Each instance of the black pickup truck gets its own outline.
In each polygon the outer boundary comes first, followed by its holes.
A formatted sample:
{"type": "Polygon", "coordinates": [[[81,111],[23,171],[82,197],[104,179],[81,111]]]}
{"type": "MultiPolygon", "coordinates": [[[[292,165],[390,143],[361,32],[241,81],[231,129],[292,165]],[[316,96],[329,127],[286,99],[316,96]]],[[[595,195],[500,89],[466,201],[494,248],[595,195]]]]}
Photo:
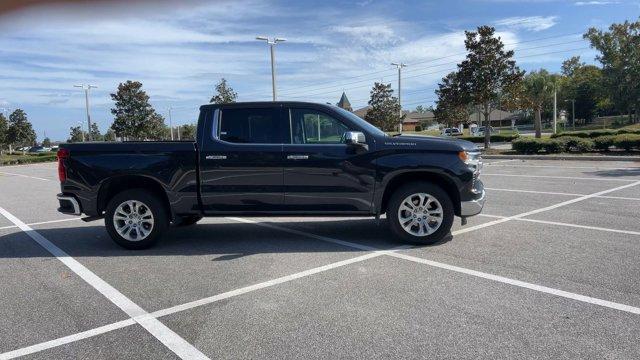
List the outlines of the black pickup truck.
{"type": "Polygon", "coordinates": [[[484,186],[478,178],[482,165],[478,148],[470,142],[434,137],[406,136],[390,136],[350,112],[334,106],[299,102],[254,102],[201,106],[195,142],[137,142],[62,144],[58,152],[58,169],[62,192],[58,196],[60,212],[78,215],[87,214],[86,221],[104,217],[107,231],[116,243],[129,249],[142,249],[150,246],[162,236],[169,225],[180,226],[192,225],[205,216],[251,215],[302,216],[378,216],[385,214],[392,233],[399,239],[414,243],[435,243],[449,233],[455,216],[461,217],[464,224],[467,217],[480,213],[485,200],[484,186]]]}

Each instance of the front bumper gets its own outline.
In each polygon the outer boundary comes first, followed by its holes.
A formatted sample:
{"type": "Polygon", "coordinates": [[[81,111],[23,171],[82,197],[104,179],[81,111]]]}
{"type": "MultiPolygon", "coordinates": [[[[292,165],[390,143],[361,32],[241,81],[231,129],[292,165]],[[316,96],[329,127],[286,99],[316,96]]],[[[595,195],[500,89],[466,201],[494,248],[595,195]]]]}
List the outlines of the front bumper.
{"type": "Polygon", "coordinates": [[[484,189],[482,187],[479,197],[475,199],[468,201],[461,201],[461,217],[466,217],[473,216],[478,214],[482,211],[484,204],[486,200],[486,194],[484,189]]]}
{"type": "Polygon", "coordinates": [[[65,214],[77,215],[81,215],[81,208],[79,203],[75,197],[68,195],[62,194],[58,194],[57,197],[60,207],[59,205],[58,211],[65,214]]]}

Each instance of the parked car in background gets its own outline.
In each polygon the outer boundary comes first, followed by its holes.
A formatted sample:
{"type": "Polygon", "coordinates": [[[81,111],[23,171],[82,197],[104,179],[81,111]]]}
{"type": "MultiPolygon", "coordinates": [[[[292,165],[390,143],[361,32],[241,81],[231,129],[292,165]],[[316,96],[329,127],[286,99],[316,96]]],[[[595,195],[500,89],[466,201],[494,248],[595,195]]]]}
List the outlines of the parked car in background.
{"type": "MultiPolygon", "coordinates": [[[[485,131],[485,126],[480,126],[482,127],[475,127],[471,129],[471,135],[476,136],[483,136],[485,131]]],[[[490,134],[494,133],[496,132],[494,128],[493,127],[489,127],[490,134]]]]}
{"type": "Polygon", "coordinates": [[[46,147],[40,146],[36,146],[29,148],[28,152],[31,153],[40,153],[49,152],[50,150],[51,149],[46,147]]]}
{"type": "Polygon", "coordinates": [[[462,132],[457,128],[446,128],[442,130],[442,135],[445,136],[461,136],[462,134],[462,132]]]}
{"type": "Polygon", "coordinates": [[[242,214],[291,216],[316,215],[378,217],[385,213],[392,233],[399,239],[413,243],[432,244],[448,235],[455,215],[465,219],[481,212],[485,199],[483,184],[478,178],[482,165],[479,148],[471,142],[437,137],[405,136],[390,136],[352,113],[335,106],[298,102],[257,102],[201,106],[196,141],[100,143],[79,143],[61,144],[58,153],[61,188],[59,211],[75,215],[86,214],[89,220],[104,218],[107,231],[115,242],[126,248],[139,249],[149,247],[163,234],[168,225],[183,226],[193,225],[204,216],[225,216],[242,214]]]}

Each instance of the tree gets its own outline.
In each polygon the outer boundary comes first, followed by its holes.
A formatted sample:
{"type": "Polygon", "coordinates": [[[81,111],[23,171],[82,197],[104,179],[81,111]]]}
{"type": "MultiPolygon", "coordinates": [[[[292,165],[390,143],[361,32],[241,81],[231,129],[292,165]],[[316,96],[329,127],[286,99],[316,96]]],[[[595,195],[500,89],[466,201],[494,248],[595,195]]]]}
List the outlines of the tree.
{"type": "Polygon", "coordinates": [[[541,124],[542,112],[545,106],[552,100],[554,81],[550,73],[542,68],[541,70],[531,72],[525,77],[521,87],[520,96],[522,107],[532,110],[534,113],[535,138],[541,138],[541,124]]]}
{"type": "Polygon", "coordinates": [[[32,127],[31,123],[28,121],[26,113],[21,109],[16,109],[9,117],[9,124],[8,126],[6,140],[8,144],[23,145],[33,145],[36,139],[36,134],[32,127]]]}
{"type": "Polygon", "coordinates": [[[452,72],[445,76],[442,80],[435,92],[438,97],[434,114],[438,122],[444,123],[449,127],[453,127],[456,122],[467,122],[469,115],[467,100],[461,89],[459,79],[459,73],[455,72],[452,72]]]}
{"type": "Polygon", "coordinates": [[[104,141],[116,141],[116,135],[114,130],[110,128],[109,128],[104,135],[103,140],[104,141]]]}
{"type": "Polygon", "coordinates": [[[221,104],[232,103],[236,102],[237,98],[237,94],[228,84],[226,78],[221,78],[220,82],[215,86],[215,90],[218,93],[211,98],[210,103],[221,104]]]}
{"type": "Polygon", "coordinates": [[[627,112],[632,121],[636,122],[640,121],[640,81],[640,50],[640,20],[633,22],[626,21],[620,24],[613,24],[609,27],[609,31],[603,31],[591,27],[583,37],[591,42],[591,47],[597,49],[600,53],[596,58],[603,66],[603,74],[605,78],[605,83],[612,98],[615,108],[622,113],[627,112]],[[635,109],[635,119],[631,116],[635,109]]]}
{"type": "Polygon", "coordinates": [[[415,111],[419,114],[423,114],[427,113],[428,110],[421,105],[417,105],[419,106],[416,106],[415,111]]]}
{"type": "Polygon", "coordinates": [[[164,122],[164,118],[159,114],[154,112],[150,117],[148,121],[149,122],[148,126],[147,139],[153,140],[157,140],[166,139],[169,137],[169,128],[164,122]]]}
{"type": "Polygon", "coordinates": [[[51,147],[51,142],[50,138],[46,137],[43,139],[42,146],[45,147],[51,147]]]}
{"type": "Polygon", "coordinates": [[[564,61],[561,66],[561,71],[562,75],[569,77],[573,76],[576,70],[586,65],[583,61],[582,63],[580,56],[574,56],[564,61]]]}
{"type": "MultiPolygon", "coordinates": [[[[519,69],[513,59],[514,52],[512,50],[506,51],[500,37],[495,37],[495,28],[487,26],[481,26],[474,32],[466,31],[465,46],[468,52],[466,58],[458,67],[458,80],[461,92],[467,97],[466,103],[478,105],[487,122],[486,126],[490,126],[490,115],[501,97],[509,96],[518,86],[525,73],[519,69]]],[[[490,132],[485,130],[485,148],[490,148],[490,132]]]]}
{"type": "Polygon", "coordinates": [[[91,136],[89,138],[93,141],[102,141],[103,139],[103,137],[99,129],[97,124],[94,122],[91,123],[90,131],[89,131],[91,136]]]}
{"type": "Polygon", "coordinates": [[[8,125],[7,120],[4,114],[0,113],[0,151],[7,143],[7,137],[8,125]]]}
{"type": "Polygon", "coordinates": [[[370,107],[365,116],[365,120],[384,131],[393,131],[400,122],[402,118],[399,118],[400,106],[397,98],[392,96],[393,92],[391,88],[391,84],[384,84],[376,82],[373,87],[370,94],[370,99],[368,103],[370,107]]]}
{"type": "Polygon", "coordinates": [[[604,80],[602,70],[596,66],[582,64],[575,67],[569,72],[567,76],[563,76],[560,82],[559,103],[565,105],[570,114],[574,110],[571,101],[575,101],[575,113],[569,116],[588,121],[592,120],[596,116],[599,109],[605,109],[608,105],[609,101],[605,90],[603,92],[604,80]]]}
{"type": "Polygon", "coordinates": [[[180,130],[180,136],[181,140],[195,140],[196,136],[196,125],[194,124],[185,124],[187,125],[183,125],[179,128],[180,130]]]}
{"type": "Polygon", "coordinates": [[[115,107],[111,109],[111,113],[116,117],[111,127],[115,132],[117,136],[123,137],[129,139],[140,140],[152,138],[156,138],[163,132],[164,124],[164,120],[153,108],[149,102],[149,96],[142,89],[142,83],[135,81],[129,81],[119,84],[117,93],[111,93],[112,100],[115,101],[115,107]]]}
{"type": "Polygon", "coordinates": [[[67,142],[74,143],[81,142],[85,141],[85,134],[87,134],[83,131],[81,126],[70,127],[70,134],[68,139],[67,142]]]}

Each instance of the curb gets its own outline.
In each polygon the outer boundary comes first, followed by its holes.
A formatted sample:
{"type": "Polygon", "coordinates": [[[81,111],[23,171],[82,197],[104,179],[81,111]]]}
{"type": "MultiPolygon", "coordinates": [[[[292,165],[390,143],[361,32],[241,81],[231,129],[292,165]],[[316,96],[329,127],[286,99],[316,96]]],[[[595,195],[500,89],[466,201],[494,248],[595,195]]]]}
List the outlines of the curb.
{"type": "Polygon", "coordinates": [[[482,159],[501,159],[524,160],[571,160],[594,161],[623,161],[640,162],[640,156],[587,156],[565,155],[482,155],[482,159]]]}

